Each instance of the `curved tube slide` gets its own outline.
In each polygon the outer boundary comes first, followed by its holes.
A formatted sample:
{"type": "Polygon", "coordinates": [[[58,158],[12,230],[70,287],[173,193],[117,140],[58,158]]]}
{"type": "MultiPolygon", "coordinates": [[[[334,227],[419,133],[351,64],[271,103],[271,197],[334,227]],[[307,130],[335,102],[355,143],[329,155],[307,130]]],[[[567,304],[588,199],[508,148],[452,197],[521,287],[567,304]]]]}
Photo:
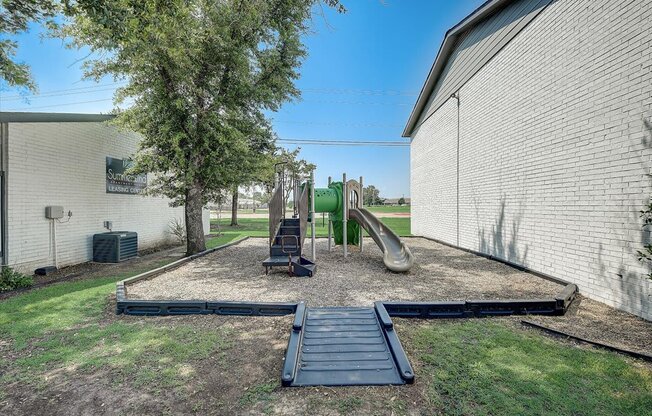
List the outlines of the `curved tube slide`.
{"type": "Polygon", "coordinates": [[[413,256],[409,249],[394,232],[383,223],[369,211],[363,208],[355,209],[352,208],[348,210],[349,214],[349,218],[356,220],[368,233],[384,253],[383,260],[386,267],[390,270],[396,272],[406,272],[411,268],[414,262],[413,256]]]}

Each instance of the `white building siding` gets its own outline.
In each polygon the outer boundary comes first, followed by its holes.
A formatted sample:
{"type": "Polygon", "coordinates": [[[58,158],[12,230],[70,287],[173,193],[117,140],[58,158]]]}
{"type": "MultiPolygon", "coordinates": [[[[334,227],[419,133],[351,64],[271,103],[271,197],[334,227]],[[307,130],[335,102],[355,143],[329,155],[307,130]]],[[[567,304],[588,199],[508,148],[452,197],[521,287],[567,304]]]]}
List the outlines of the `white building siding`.
{"type": "MultiPolygon", "coordinates": [[[[183,208],[171,208],[165,198],[106,193],[105,157],[109,156],[119,158],[129,158],[136,150],[138,136],[101,123],[89,122],[79,123],[67,122],[63,123],[9,123],[8,146],[8,263],[24,271],[32,271],[37,267],[53,264],[53,250],[50,232],[50,222],[43,216],[46,205],[62,205],[65,213],[72,211],[70,222],[57,223],[57,247],[59,267],[92,260],[92,234],[108,231],[103,228],[103,221],[112,220],[114,230],[138,231],[139,249],[155,246],[171,239],[168,226],[170,220],[177,218],[183,221],[183,208]]],[[[207,211],[204,216],[204,228],[207,235],[209,230],[209,216],[207,211]]]]}
{"type": "MultiPolygon", "coordinates": [[[[641,231],[639,213],[652,193],[648,176],[652,163],[652,11],[646,0],[624,2],[585,0],[557,0],[550,5],[459,91],[460,97],[460,246],[492,255],[578,284],[582,294],[652,320],[650,282],[635,253],[650,237],[641,231]]],[[[455,193],[450,167],[416,158],[412,163],[413,230],[418,234],[450,242],[450,228],[441,222],[435,210],[441,203],[438,199],[455,193]],[[415,175],[427,177],[432,182],[450,184],[439,196],[415,175]]],[[[413,148],[425,153],[447,145],[448,141],[440,142],[441,131],[451,131],[457,119],[441,116],[449,111],[441,108],[413,134],[413,148]]]]}
{"type": "Polygon", "coordinates": [[[455,100],[450,100],[441,107],[437,113],[432,116],[432,122],[422,126],[419,134],[429,140],[413,140],[411,147],[411,190],[419,190],[411,195],[411,230],[414,235],[433,236],[437,234],[437,238],[450,244],[457,244],[457,226],[456,217],[457,213],[456,166],[457,144],[457,109],[455,100]],[[427,222],[422,220],[428,218],[427,222]],[[436,176],[432,175],[436,171],[436,176]]]}

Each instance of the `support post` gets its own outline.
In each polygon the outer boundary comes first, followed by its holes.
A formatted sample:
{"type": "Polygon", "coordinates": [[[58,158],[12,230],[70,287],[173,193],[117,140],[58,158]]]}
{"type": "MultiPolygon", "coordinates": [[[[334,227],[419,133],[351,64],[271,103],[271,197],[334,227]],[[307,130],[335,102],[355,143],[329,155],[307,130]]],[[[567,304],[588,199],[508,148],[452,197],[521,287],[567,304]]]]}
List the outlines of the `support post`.
{"type": "Polygon", "coordinates": [[[346,173],[343,173],[343,187],[342,185],[343,193],[343,250],[343,254],[346,259],[347,255],[347,251],[348,247],[347,238],[347,234],[348,200],[348,196],[347,191],[348,193],[347,184],[346,173]]]}
{"type": "Polygon", "coordinates": [[[293,218],[298,218],[298,206],[297,201],[299,197],[299,193],[298,184],[299,180],[297,176],[293,176],[293,195],[294,193],[293,200],[293,218]]]}
{"type": "MultiPolygon", "coordinates": [[[[332,231],[332,221],[330,213],[328,215],[328,249],[329,253],[331,251],[332,231]]],[[[328,186],[330,187],[332,180],[331,176],[329,176],[328,179],[328,186]]]]}
{"type": "MultiPolygon", "coordinates": [[[[359,181],[360,190],[360,194],[358,197],[358,202],[359,208],[363,208],[364,206],[364,202],[363,197],[364,199],[363,177],[361,176],[360,176],[359,181]]],[[[359,245],[360,251],[362,254],[363,250],[363,228],[361,225],[359,228],[359,245]]]]}
{"type": "Polygon", "coordinates": [[[316,219],[315,210],[315,178],[314,171],[315,170],[311,171],[310,184],[310,206],[311,228],[311,247],[312,261],[315,262],[316,260],[316,248],[315,223],[316,219]]]}

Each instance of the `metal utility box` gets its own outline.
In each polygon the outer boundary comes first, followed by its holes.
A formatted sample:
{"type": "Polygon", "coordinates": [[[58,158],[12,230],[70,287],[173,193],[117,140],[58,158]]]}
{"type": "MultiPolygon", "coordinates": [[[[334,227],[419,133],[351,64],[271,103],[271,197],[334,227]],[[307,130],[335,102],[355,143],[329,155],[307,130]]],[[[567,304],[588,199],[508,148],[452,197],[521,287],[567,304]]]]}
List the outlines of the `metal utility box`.
{"type": "Polygon", "coordinates": [[[59,219],[63,218],[64,214],[62,206],[46,206],[45,209],[45,217],[48,219],[59,219]]]}
{"type": "Polygon", "coordinates": [[[93,235],[93,261],[103,263],[117,263],[137,256],[138,242],[137,233],[128,231],[115,231],[103,233],[93,235]]]}

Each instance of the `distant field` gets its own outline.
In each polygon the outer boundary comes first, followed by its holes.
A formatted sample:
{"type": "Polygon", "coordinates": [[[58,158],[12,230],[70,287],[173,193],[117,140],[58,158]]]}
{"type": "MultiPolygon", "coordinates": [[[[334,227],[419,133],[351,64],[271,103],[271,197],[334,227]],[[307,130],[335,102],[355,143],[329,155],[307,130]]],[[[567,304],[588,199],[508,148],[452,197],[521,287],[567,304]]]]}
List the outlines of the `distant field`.
{"type": "MultiPolygon", "coordinates": [[[[387,213],[410,213],[410,206],[406,205],[401,206],[370,206],[364,207],[372,212],[387,213]]],[[[254,213],[252,209],[239,209],[238,212],[240,214],[252,214],[254,213]]],[[[230,216],[231,210],[229,209],[223,209],[221,212],[221,217],[230,216]]],[[[268,209],[264,209],[256,209],[255,214],[268,214],[268,209]]]]}
{"type": "Polygon", "coordinates": [[[364,207],[372,212],[387,213],[410,213],[410,205],[396,206],[383,205],[379,206],[370,206],[364,207]]]}
{"type": "MultiPolygon", "coordinates": [[[[239,236],[267,237],[269,233],[268,227],[268,219],[264,218],[242,218],[238,219],[239,225],[234,227],[230,227],[230,216],[219,220],[215,219],[211,220],[212,229],[219,223],[221,232],[226,236],[231,236],[236,239],[239,236]]],[[[400,217],[396,218],[382,218],[380,220],[400,236],[407,236],[411,235],[410,224],[410,217],[400,217]]],[[[315,223],[316,233],[316,237],[326,237],[328,233],[328,221],[326,216],[323,220],[320,215],[315,223]]],[[[310,236],[310,227],[308,230],[308,236],[310,236]]],[[[213,233],[217,232],[214,228],[213,233]]]]}
{"type": "MultiPolygon", "coordinates": [[[[239,209],[238,212],[240,214],[252,214],[254,213],[252,209],[239,209]]],[[[224,209],[220,212],[223,217],[227,215],[230,216],[231,214],[231,210],[229,209],[224,209]]],[[[268,209],[264,208],[266,209],[256,209],[255,213],[258,214],[266,214],[268,213],[268,209]]],[[[217,212],[217,210],[215,210],[211,212],[217,212]]]]}

